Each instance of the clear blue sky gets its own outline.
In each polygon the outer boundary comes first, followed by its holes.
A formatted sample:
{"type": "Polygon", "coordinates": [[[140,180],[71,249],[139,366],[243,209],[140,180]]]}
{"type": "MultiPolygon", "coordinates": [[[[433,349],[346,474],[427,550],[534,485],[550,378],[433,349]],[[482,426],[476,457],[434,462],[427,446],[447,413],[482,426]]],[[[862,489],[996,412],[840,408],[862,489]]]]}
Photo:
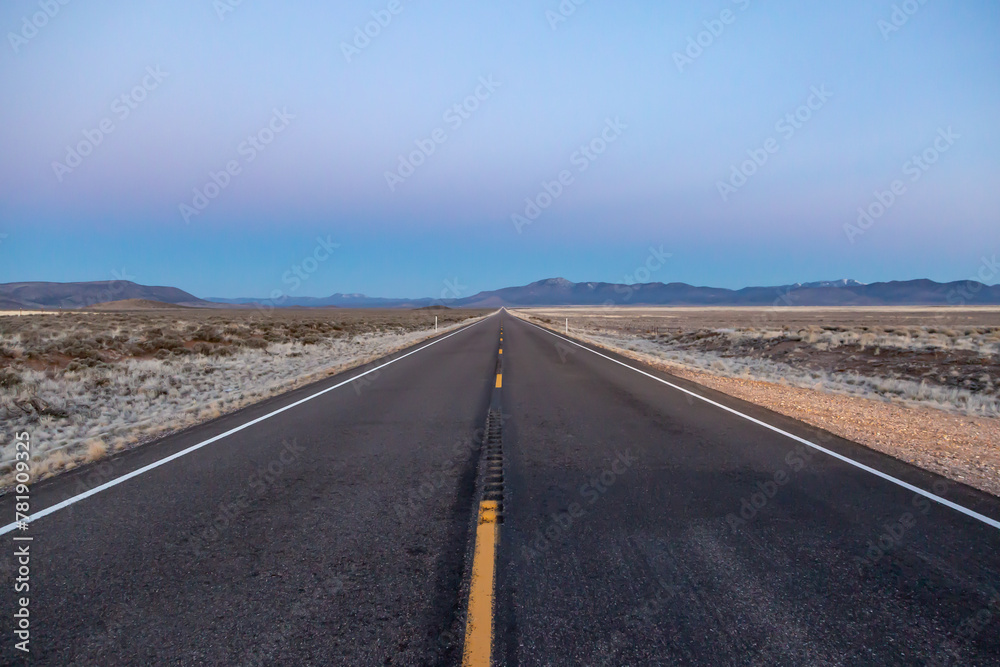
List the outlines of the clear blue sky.
{"type": "Polygon", "coordinates": [[[681,3],[587,0],[569,17],[558,16],[560,0],[485,2],[317,2],[248,0],[221,14],[227,0],[69,2],[48,18],[37,0],[6,0],[0,7],[0,88],[3,113],[0,140],[0,280],[102,280],[124,274],[140,283],[173,285],[203,296],[261,296],[288,287],[281,276],[304,260],[312,270],[294,295],[360,292],[380,296],[438,296],[456,278],[462,294],[546,278],[621,281],[647,260],[650,245],[673,255],[650,279],[732,287],[849,277],[867,282],[920,277],[948,280],[972,278],[1000,243],[1000,4],[985,1],[847,0],[830,4],[752,0],[681,3]],[[516,230],[512,218],[565,170],[571,180],[533,223],[516,230]],[[844,230],[897,179],[906,190],[852,242],[844,230]],[[232,162],[238,171],[202,211],[184,218],[181,208],[232,162]],[[750,151],[768,158],[739,188],[719,192],[750,151]],[[398,161],[421,141],[435,148],[411,174],[398,161]],[[576,151],[603,134],[614,140],[591,159],[576,151]],[[339,244],[326,261],[311,263],[320,237],[339,244]],[[388,23],[366,42],[356,37],[374,17],[388,23]],[[906,161],[927,151],[936,161],[916,170],[906,161]],[[97,144],[78,161],[66,152],[83,142],[97,144]],[[780,120],[796,112],[809,120],[778,126],[780,120]],[[934,142],[948,127],[958,138],[934,142]],[[605,132],[607,118],[626,126],[605,132]],[[892,15],[903,3],[915,13],[892,15]],[[809,96],[825,86],[829,99],[809,96]]]}

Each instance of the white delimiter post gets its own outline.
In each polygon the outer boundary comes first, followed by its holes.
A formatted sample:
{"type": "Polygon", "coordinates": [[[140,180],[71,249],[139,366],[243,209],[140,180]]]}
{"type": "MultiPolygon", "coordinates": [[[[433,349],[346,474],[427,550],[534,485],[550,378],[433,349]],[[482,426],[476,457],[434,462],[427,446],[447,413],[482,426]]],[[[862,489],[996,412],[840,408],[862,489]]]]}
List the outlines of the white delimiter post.
{"type": "Polygon", "coordinates": [[[566,318],[565,328],[565,332],[568,336],[568,318],[566,318]]]}
{"type": "Polygon", "coordinates": [[[438,330],[438,316],[435,315],[435,332],[439,331],[438,330]]]}

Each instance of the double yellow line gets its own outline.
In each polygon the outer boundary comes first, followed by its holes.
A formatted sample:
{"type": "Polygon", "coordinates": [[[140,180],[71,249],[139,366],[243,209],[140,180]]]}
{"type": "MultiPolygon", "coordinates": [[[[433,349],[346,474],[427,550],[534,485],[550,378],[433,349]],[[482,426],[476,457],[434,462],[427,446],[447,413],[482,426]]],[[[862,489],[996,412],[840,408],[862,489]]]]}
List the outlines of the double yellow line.
{"type": "Polygon", "coordinates": [[[462,666],[467,667],[489,667],[491,663],[496,549],[498,540],[497,501],[481,501],[479,510],[467,615],[465,639],[462,666]]]}
{"type": "MultiPolygon", "coordinates": [[[[496,378],[496,382],[495,387],[500,389],[502,385],[502,373],[498,373],[496,378]]],[[[502,343],[503,341],[503,331],[501,325],[500,332],[500,341],[501,345],[499,349],[499,354],[502,355],[503,353],[502,343]]]]}
{"type": "MultiPolygon", "coordinates": [[[[466,629],[462,663],[463,667],[490,667],[491,663],[494,628],[493,621],[496,558],[499,535],[499,502],[495,500],[482,500],[479,507],[467,610],[466,629]]],[[[498,390],[502,386],[502,372],[497,372],[495,386],[498,390]]],[[[503,330],[501,325],[499,354],[502,355],[503,330]]]]}

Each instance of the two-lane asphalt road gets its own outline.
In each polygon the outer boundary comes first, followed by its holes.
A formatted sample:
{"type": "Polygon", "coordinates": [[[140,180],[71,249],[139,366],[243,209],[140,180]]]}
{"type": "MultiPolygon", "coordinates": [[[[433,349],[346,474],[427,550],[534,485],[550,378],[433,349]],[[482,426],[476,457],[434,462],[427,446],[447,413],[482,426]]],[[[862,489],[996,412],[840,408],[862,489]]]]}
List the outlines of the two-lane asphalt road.
{"type": "MultiPolygon", "coordinates": [[[[497,544],[492,654],[495,665],[778,664],[998,664],[1000,655],[1000,501],[767,411],[568,340],[503,313],[414,349],[384,367],[351,383],[364,369],[349,372],[31,488],[34,511],[74,497],[79,500],[31,522],[31,664],[456,664],[460,661],[478,503],[479,434],[497,390],[502,411],[503,497],[497,544]],[[179,453],[178,457],[112,486],[100,486],[179,453]],[[496,377],[500,324],[503,328],[503,383],[496,377]],[[246,424],[236,432],[192,450],[193,446],[246,424]]],[[[11,631],[3,645],[3,663],[22,664],[11,631]]],[[[11,585],[0,599],[2,617],[12,620],[16,597],[11,585]]],[[[0,499],[0,512],[14,518],[13,499],[0,499]]],[[[12,554],[16,530],[0,536],[12,554]]]]}

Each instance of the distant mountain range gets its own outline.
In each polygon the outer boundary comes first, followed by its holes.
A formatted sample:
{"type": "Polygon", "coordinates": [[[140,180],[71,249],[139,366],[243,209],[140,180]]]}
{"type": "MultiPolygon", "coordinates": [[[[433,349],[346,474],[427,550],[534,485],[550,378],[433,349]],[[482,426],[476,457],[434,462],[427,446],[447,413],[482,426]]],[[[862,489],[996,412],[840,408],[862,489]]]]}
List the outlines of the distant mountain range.
{"type": "Polygon", "coordinates": [[[326,297],[283,297],[277,300],[254,298],[199,298],[177,288],[144,286],[128,281],[61,283],[34,282],[0,284],[0,309],[85,308],[99,303],[140,299],[184,306],[233,308],[263,306],[287,307],[392,308],[418,308],[439,305],[457,308],[493,308],[508,306],[616,305],[731,306],[879,306],[914,305],[1000,305],[1000,285],[990,286],[974,281],[940,283],[925,279],[865,284],[847,279],[767,287],[749,287],[738,290],[696,286],[683,283],[649,283],[628,285],[602,282],[573,283],[561,277],[534,282],[528,285],[481,292],[469,297],[453,299],[399,299],[368,297],[362,294],[336,294],[326,297]]]}
{"type": "Polygon", "coordinates": [[[767,287],[749,287],[738,290],[694,286],[683,283],[649,283],[628,285],[599,282],[576,283],[560,278],[537,281],[522,287],[514,287],[485,292],[446,304],[464,307],[533,306],[554,305],[590,305],[759,306],[874,306],[911,305],[1000,305],[1000,287],[967,281],[939,283],[927,279],[865,284],[850,279],[767,287]]]}

